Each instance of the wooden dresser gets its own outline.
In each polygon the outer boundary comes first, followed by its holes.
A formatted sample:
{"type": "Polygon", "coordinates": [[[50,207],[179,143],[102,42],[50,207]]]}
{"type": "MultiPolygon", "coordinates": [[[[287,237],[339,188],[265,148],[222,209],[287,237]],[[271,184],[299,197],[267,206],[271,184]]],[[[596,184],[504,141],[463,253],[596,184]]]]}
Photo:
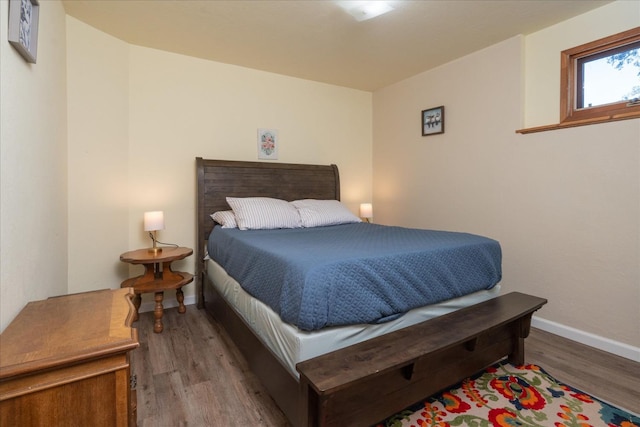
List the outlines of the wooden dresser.
{"type": "Polygon", "coordinates": [[[137,330],[130,327],[134,312],[132,301],[134,294],[131,288],[112,290],[103,290],[51,298],[28,303],[15,319],[0,336],[0,426],[136,426],[136,395],[131,386],[129,352],[138,347],[137,330]]]}

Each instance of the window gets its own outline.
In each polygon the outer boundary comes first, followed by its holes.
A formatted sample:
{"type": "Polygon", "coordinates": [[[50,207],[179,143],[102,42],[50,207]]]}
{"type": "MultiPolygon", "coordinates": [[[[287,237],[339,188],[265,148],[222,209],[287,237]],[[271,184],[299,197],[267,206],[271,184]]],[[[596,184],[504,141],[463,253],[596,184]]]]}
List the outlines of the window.
{"type": "Polygon", "coordinates": [[[561,58],[561,90],[560,123],[583,121],[604,121],[640,117],[640,26],[631,30],[563,51],[561,58]]]}

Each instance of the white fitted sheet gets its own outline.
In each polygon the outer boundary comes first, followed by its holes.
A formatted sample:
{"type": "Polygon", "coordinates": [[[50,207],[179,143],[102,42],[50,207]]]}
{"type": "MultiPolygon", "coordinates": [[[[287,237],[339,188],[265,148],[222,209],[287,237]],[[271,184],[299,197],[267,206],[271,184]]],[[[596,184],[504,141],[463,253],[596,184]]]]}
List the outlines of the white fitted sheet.
{"type": "Polygon", "coordinates": [[[250,295],[219,265],[215,261],[207,259],[207,275],[217,290],[244,319],[263,341],[282,362],[294,377],[300,377],[294,366],[299,362],[406,327],[428,320],[432,318],[499,296],[500,284],[491,289],[478,292],[436,304],[414,309],[392,321],[379,324],[360,324],[327,328],[315,331],[302,331],[292,325],[282,322],[279,316],[268,306],[250,295]]]}

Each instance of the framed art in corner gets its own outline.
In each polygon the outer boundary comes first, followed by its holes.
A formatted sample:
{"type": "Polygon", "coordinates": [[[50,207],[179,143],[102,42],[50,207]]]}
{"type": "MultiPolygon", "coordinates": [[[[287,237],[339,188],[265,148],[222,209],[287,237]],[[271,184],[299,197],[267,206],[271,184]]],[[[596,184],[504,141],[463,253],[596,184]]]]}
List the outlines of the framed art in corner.
{"type": "Polygon", "coordinates": [[[38,0],[9,0],[8,40],[20,53],[28,63],[36,63],[37,54],[39,7],[38,0]]]}
{"type": "Polygon", "coordinates": [[[278,131],[275,129],[258,129],[258,158],[266,160],[278,160],[278,131]]]}
{"type": "Polygon", "coordinates": [[[445,115],[444,106],[440,106],[434,108],[423,110],[421,114],[421,120],[422,136],[426,136],[444,133],[445,129],[445,115]]]}

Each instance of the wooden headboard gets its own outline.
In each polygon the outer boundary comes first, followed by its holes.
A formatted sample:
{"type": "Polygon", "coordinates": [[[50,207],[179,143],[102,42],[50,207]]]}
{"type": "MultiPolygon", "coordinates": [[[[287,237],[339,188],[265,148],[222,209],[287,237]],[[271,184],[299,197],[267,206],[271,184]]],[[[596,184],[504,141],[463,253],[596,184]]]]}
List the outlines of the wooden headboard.
{"type": "Polygon", "coordinates": [[[196,292],[198,307],[202,307],[204,302],[202,288],[204,281],[204,248],[215,222],[209,216],[217,211],[230,209],[225,197],[271,197],[290,201],[307,198],[327,200],[331,199],[340,200],[340,185],[337,165],[319,165],[213,160],[196,157],[197,193],[197,231],[196,292]]]}

